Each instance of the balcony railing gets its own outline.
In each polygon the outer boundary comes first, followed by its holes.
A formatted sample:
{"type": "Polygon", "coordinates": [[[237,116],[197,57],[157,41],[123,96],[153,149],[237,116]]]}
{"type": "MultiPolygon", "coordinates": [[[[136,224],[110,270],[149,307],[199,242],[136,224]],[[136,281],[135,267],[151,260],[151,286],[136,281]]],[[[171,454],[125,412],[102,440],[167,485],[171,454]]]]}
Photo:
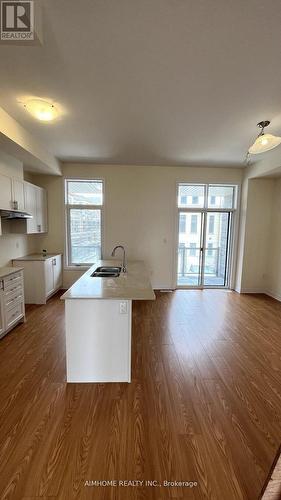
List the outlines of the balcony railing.
{"type": "MultiPolygon", "coordinates": [[[[201,260],[200,251],[199,247],[195,248],[188,246],[178,246],[178,277],[181,278],[188,277],[193,275],[197,275],[200,271],[201,260]]],[[[204,274],[217,277],[223,277],[225,272],[225,260],[224,255],[220,247],[214,247],[205,249],[204,274]]]]}

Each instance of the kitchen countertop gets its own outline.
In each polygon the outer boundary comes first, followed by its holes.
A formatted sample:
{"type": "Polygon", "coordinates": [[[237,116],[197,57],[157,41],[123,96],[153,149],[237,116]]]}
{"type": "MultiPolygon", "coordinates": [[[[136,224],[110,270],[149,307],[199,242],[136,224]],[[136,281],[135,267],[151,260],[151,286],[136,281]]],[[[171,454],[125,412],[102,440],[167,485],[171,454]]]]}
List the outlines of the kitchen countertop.
{"type": "Polygon", "coordinates": [[[91,274],[100,266],[121,266],[121,262],[114,260],[101,260],[96,263],[79,279],[71,287],[61,298],[62,300],[75,299],[110,299],[133,300],[155,300],[155,295],[151,286],[146,267],[142,261],[129,261],[127,265],[127,273],[120,273],[120,276],[116,278],[111,278],[91,277],[91,274]]]}
{"type": "Polygon", "coordinates": [[[18,258],[13,259],[13,261],[43,261],[47,259],[52,258],[58,255],[63,255],[60,253],[56,253],[52,254],[48,254],[45,256],[44,256],[41,254],[33,254],[25,256],[18,258]]]}
{"type": "Polygon", "coordinates": [[[21,270],[23,270],[23,268],[17,267],[0,267],[0,279],[10,275],[17,272],[21,270]]]}

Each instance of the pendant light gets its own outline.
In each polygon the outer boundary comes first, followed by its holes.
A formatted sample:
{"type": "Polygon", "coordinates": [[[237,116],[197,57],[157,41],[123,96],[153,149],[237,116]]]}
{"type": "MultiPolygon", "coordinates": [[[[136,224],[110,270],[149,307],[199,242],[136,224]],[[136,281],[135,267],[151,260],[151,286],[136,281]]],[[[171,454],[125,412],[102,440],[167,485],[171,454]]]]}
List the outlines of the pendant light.
{"type": "Polygon", "coordinates": [[[281,137],[275,136],[271,134],[266,133],[265,135],[264,130],[270,123],[269,119],[258,123],[257,125],[261,130],[258,136],[253,144],[249,149],[248,153],[253,154],[259,154],[270,150],[278,146],[281,142],[281,137]]]}

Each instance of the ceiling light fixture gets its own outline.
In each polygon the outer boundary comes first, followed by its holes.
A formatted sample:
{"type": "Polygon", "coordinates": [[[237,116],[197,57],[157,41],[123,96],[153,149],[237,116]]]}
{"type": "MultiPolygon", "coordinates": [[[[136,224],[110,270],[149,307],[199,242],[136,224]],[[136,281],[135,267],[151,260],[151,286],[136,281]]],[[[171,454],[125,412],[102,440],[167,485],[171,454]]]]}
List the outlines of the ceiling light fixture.
{"type": "Polygon", "coordinates": [[[52,103],[45,101],[41,99],[29,99],[24,105],[25,108],[32,116],[41,121],[51,121],[55,119],[57,117],[58,113],[55,107],[52,103]]]}
{"type": "Polygon", "coordinates": [[[253,144],[249,149],[248,153],[251,154],[259,154],[270,150],[278,146],[281,142],[281,137],[275,136],[271,134],[266,133],[265,135],[264,131],[264,127],[265,129],[270,123],[269,119],[258,123],[257,125],[261,130],[258,136],[253,144]]]}

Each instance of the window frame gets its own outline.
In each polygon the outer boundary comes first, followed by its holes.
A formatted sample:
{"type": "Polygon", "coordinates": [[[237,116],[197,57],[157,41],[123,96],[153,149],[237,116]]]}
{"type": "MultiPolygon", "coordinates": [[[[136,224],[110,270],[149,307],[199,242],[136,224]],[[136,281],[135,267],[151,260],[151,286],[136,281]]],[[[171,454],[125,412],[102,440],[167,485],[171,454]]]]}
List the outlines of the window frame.
{"type": "Polygon", "coordinates": [[[100,259],[104,258],[103,257],[104,237],[104,216],[105,194],[105,184],[104,179],[98,178],[80,178],[64,177],[64,203],[65,225],[65,268],[69,270],[73,269],[74,270],[86,270],[96,263],[95,262],[89,263],[85,263],[77,264],[70,261],[71,255],[72,255],[71,248],[70,214],[70,209],[91,210],[100,210],[101,238],[101,254],[100,259]],[[102,205],[90,204],[68,204],[68,182],[96,182],[102,184],[102,205]]]}
{"type": "MultiPolygon", "coordinates": [[[[179,212],[184,212],[188,213],[193,212],[203,213],[206,212],[210,213],[215,212],[231,212],[231,219],[232,229],[229,242],[229,247],[228,280],[227,286],[223,287],[219,286],[206,286],[203,288],[223,288],[232,290],[235,289],[235,283],[237,267],[238,243],[238,238],[239,230],[238,226],[240,214],[241,188],[241,182],[237,181],[238,182],[215,182],[217,181],[209,182],[199,181],[191,182],[184,179],[175,181],[175,203],[174,207],[175,213],[175,228],[177,228],[179,212]],[[212,186],[218,186],[216,187],[226,186],[234,188],[234,195],[232,208],[220,208],[208,205],[209,187],[212,186]],[[204,207],[184,207],[179,202],[179,189],[181,185],[190,186],[204,186],[204,207]]],[[[175,230],[174,248],[173,257],[173,289],[186,289],[186,287],[178,285],[177,281],[178,259],[178,248],[179,234],[177,230],[175,230]]],[[[193,287],[197,289],[199,287],[193,287]]]]}

